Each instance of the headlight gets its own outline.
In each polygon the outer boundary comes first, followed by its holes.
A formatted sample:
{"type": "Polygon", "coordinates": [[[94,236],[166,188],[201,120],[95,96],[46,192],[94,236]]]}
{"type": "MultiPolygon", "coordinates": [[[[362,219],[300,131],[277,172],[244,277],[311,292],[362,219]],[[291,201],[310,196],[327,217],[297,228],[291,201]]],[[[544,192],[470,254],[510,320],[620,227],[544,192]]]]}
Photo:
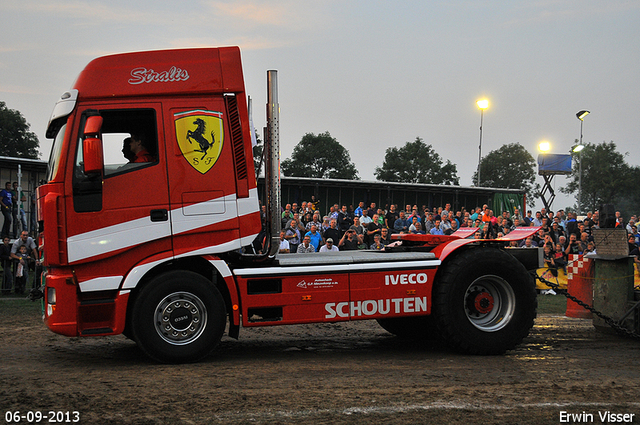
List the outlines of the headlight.
{"type": "Polygon", "coordinates": [[[47,302],[48,304],[55,305],[56,303],[56,292],[55,288],[47,287],[46,286],[47,296],[47,302]]]}

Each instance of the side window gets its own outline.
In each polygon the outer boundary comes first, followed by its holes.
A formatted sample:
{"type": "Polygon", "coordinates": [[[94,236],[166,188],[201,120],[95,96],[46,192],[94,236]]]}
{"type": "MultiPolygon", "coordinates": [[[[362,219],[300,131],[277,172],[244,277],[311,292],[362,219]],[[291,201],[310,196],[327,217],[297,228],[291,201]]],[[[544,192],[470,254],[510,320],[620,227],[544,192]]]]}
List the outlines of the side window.
{"type": "Polygon", "coordinates": [[[155,109],[147,108],[140,109],[90,110],[84,111],[80,124],[82,130],[87,117],[93,115],[100,115],[103,119],[101,134],[103,148],[104,168],[102,176],[97,175],[89,176],[85,175],[83,169],[83,147],[84,133],[80,132],[76,154],[73,180],[74,208],[76,212],[83,212],[100,211],[102,207],[102,178],[107,179],[115,176],[153,166],[158,164],[158,138],[156,114],[155,109]]]}
{"type": "Polygon", "coordinates": [[[156,117],[156,112],[152,109],[139,109],[137,110],[101,110],[100,114],[103,118],[102,136],[104,155],[104,177],[107,178],[127,172],[154,165],[158,163],[158,143],[156,117]]]}

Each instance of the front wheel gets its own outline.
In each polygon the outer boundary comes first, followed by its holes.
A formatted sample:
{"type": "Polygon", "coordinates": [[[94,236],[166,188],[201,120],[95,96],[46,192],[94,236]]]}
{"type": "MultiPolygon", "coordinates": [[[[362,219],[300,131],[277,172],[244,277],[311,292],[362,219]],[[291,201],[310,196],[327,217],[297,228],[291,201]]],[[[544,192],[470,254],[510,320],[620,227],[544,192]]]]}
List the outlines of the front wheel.
{"type": "Polygon", "coordinates": [[[174,363],[192,362],[197,361],[210,354],[220,341],[226,325],[226,311],[223,297],[215,286],[201,275],[186,271],[173,271],[155,277],[142,289],[135,301],[131,323],[131,331],[140,348],[150,357],[161,362],[174,363]]]}
{"type": "Polygon", "coordinates": [[[491,248],[477,248],[462,252],[445,264],[438,277],[434,290],[433,312],[438,324],[439,331],[449,344],[460,351],[473,354],[501,354],[516,347],[528,334],[534,323],[537,307],[537,301],[534,282],[524,267],[517,259],[502,250],[491,248]]]}

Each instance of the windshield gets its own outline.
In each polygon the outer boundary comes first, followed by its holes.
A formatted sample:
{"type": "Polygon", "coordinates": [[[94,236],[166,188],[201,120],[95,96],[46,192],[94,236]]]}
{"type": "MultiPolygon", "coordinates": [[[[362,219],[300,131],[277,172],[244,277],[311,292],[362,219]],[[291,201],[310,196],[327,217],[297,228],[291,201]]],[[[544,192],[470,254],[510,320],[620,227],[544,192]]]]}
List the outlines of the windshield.
{"type": "Polygon", "coordinates": [[[49,161],[47,170],[46,181],[49,182],[56,176],[60,162],[60,157],[65,136],[67,125],[66,123],[60,127],[56,134],[53,145],[49,161]]]}

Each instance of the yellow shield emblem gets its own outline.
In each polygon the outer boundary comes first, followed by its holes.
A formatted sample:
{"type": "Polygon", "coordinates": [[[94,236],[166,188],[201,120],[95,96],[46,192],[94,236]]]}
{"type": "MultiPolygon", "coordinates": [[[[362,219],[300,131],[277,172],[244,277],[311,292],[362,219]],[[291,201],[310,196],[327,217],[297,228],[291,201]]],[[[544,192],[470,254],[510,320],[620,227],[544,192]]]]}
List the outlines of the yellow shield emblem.
{"type": "Polygon", "coordinates": [[[195,110],[174,114],[174,119],[176,131],[176,138],[181,151],[184,157],[194,169],[205,175],[215,164],[219,157],[223,147],[224,135],[222,113],[211,111],[195,110]]]}

